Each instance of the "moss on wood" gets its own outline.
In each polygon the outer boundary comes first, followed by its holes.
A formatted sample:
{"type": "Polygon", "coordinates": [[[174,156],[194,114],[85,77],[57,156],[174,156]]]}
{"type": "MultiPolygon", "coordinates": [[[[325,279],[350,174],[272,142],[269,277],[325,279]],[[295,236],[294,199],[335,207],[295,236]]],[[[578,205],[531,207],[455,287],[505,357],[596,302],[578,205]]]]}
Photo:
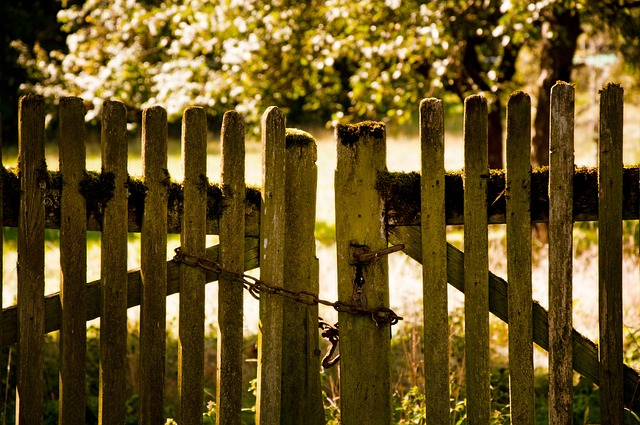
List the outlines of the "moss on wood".
{"type": "Polygon", "coordinates": [[[87,218],[92,218],[98,223],[102,222],[104,208],[108,202],[113,197],[115,188],[115,175],[111,172],[103,172],[101,173],[89,171],[80,182],[79,187],[80,192],[85,199],[87,210],[87,218]]]}
{"type": "Polygon", "coordinates": [[[208,184],[207,191],[207,220],[216,220],[220,218],[222,214],[224,207],[222,200],[223,194],[220,185],[214,184],[208,184]]]}
{"type": "Polygon", "coordinates": [[[261,189],[253,186],[247,186],[245,196],[245,205],[248,207],[255,207],[259,210],[262,195],[261,193],[261,189]]]}
{"type": "Polygon", "coordinates": [[[144,214],[144,204],[147,192],[147,188],[143,180],[129,176],[127,178],[126,186],[128,190],[128,204],[129,218],[134,220],[137,226],[141,228],[144,214]]]}
{"type": "Polygon", "coordinates": [[[291,147],[298,146],[304,147],[316,142],[313,136],[307,132],[299,129],[291,128],[287,128],[285,137],[286,141],[286,147],[287,149],[291,147]]]}
{"type": "Polygon", "coordinates": [[[386,132],[384,123],[379,122],[367,121],[355,124],[337,124],[336,129],[337,139],[341,141],[341,143],[348,146],[353,146],[361,137],[368,137],[376,139],[380,139],[385,137],[386,132]]]}
{"type": "MultiPolygon", "coordinates": [[[[103,172],[87,171],[80,183],[80,192],[86,200],[86,212],[88,230],[100,230],[104,208],[114,194],[115,182],[113,173],[103,172]]],[[[7,169],[0,167],[3,189],[3,225],[9,227],[16,227],[18,223],[20,191],[20,180],[17,169],[7,169]]],[[[60,199],[65,177],[58,171],[46,171],[41,180],[45,187],[45,216],[47,228],[60,228],[60,199]]],[[[126,183],[128,192],[128,231],[139,232],[141,227],[147,188],[142,178],[129,176],[126,183]]],[[[171,180],[167,172],[165,183],[168,188],[168,233],[179,233],[183,210],[183,189],[181,184],[171,180]]],[[[207,233],[218,234],[218,222],[223,210],[222,191],[219,184],[205,183],[202,187],[207,196],[207,233]]],[[[259,235],[259,208],[261,197],[261,191],[254,187],[246,187],[246,234],[253,236],[259,235]]]]}
{"type": "MultiPolygon", "coordinates": [[[[386,201],[386,218],[389,225],[417,225],[420,221],[420,174],[416,172],[406,173],[384,172],[379,174],[376,188],[386,201]]],[[[598,181],[597,168],[582,167],[575,169],[574,180],[574,221],[589,221],[598,219],[598,181]]],[[[463,171],[446,172],[445,181],[445,204],[447,224],[463,224],[464,208],[463,171]]],[[[548,222],[549,201],[548,192],[549,167],[538,167],[532,171],[531,192],[531,214],[533,222],[548,222]]],[[[505,171],[501,170],[491,170],[488,183],[487,207],[490,223],[506,223],[505,171]]],[[[623,219],[640,219],[640,191],[638,184],[640,173],[638,166],[623,168],[623,219]]]]}

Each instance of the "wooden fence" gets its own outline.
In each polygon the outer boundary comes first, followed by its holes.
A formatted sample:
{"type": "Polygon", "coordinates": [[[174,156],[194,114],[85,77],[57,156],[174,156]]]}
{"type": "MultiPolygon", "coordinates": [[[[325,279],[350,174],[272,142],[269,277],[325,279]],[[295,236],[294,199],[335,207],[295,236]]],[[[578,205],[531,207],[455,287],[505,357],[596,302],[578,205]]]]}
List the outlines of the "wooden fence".
{"type": "MultiPolygon", "coordinates": [[[[282,111],[269,107],[262,119],[263,179],[261,191],[246,187],[244,180],[244,122],[236,112],[226,113],[222,124],[222,183],[210,185],[206,176],[206,115],[200,107],[185,110],[182,130],[183,184],[171,182],[167,170],[167,114],[160,106],[144,110],[142,125],[143,178],[127,176],[126,110],[120,102],[106,101],[102,119],[102,173],[85,171],[84,108],[81,98],[64,98],[60,104],[60,172],[48,172],[44,156],[44,101],[30,94],[20,100],[18,171],[3,171],[1,217],[4,226],[18,226],[18,303],[1,311],[0,324],[3,345],[17,344],[17,424],[33,424],[42,422],[44,333],[61,330],[59,423],[85,423],[85,365],[86,321],[100,316],[100,423],[123,424],[126,415],[127,309],[140,304],[139,423],[163,424],[166,296],[180,292],[178,380],[180,424],[201,424],[203,407],[205,283],[219,280],[217,403],[217,424],[241,423],[243,286],[260,296],[256,422],[263,424],[324,424],[321,388],[317,298],[319,283],[314,234],[317,177],[315,141],[306,133],[287,129],[282,111]],[[60,228],[61,293],[44,297],[44,233],[46,228],[60,228]],[[102,231],[101,280],[86,284],[86,230],[102,231]],[[141,269],[127,271],[127,232],[141,232],[141,269]],[[175,260],[166,261],[167,233],[181,234],[181,246],[175,260]],[[242,272],[260,266],[260,280],[243,277],[242,272]],[[219,234],[220,244],[206,248],[206,234],[219,234]]],[[[386,173],[386,137],[384,125],[372,122],[336,126],[337,162],[335,179],[338,301],[330,304],[339,311],[341,418],[343,424],[388,424],[392,422],[390,326],[396,319],[389,306],[386,248],[392,244],[423,265],[425,390],[429,423],[450,423],[447,283],[465,293],[467,416],[470,424],[490,423],[489,312],[508,323],[511,423],[534,424],[533,343],[550,352],[550,423],[570,423],[573,370],[599,384],[603,423],[622,424],[625,410],[640,412],[639,374],[622,363],[622,220],[640,219],[638,167],[622,167],[622,88],[609,84],[601,93],[599,169],[575,170],[573,160],[573,87],[560,82],[552,89],[550,167],[531,171],[529,163],[531,117],[529,96],[518,91],[510,97],[507,114],[507,171],[487,169],[487,104],[481,96],[469,96],[464,105],[465,174],[444,172],[444,108],[438,99],[425,99],[420,105],[420,138],[422,146],[422,174],[386,173]],[[572,225],[576,220],[599,220],[600,346],[583,337],[572,327],[572,225]],[[531,222],[549,222],[549,312],[531,299],[531,222]],[[509,284],[488,271],[487,224],[506,222],[509,284]],[[464,253],[446,243],[446,225],[464,223],[464,253]]]]}

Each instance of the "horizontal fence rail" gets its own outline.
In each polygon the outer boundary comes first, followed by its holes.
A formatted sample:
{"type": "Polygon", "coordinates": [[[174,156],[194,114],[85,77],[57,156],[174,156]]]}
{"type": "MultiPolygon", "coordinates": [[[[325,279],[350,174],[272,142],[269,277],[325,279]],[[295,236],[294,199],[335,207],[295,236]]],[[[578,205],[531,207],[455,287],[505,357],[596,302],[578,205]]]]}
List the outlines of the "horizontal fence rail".
{"type": "MultiPolygon", "coordinates": [[[[386,198],[386,213],[389,226],[420,225],[420,173],[384,172],[379,175],[376,188],[386,198]]],[[[574,174],[574,222],[598,221],[598,169],[594,167],[576,167],[574,174]]],[[[462,172],[446,171],[445,176],[445,207],[447,225],[464,225],[463,188],[464,176],[462,172]]],[[[100,193],[101,181],[109,180],[96,172],[88,172],[81,182],[82,193],[87,200],[87,231],[100,231],[100,205],[106,198],[100,193]]],[[[491,169],[489,175],[487,199],[489,224],[506,224],[505,183],[505,172],[491,169]]],[[[548,167],[538,167],[531,172],[531,218],[533,222],[548,223],[548,167]]],[[[640,188],[638,184],[640,173],[640,166],[625,166],[623,170],[623,220],[640,220],[640,188]]],[[[49,171],[45,180],[45,228],[58,229],[60,225],[60,197],[62,185],[61,174],[57,171],[49,171]]],[[[4,227],[17,227],[18,213],[19,180],[17,170],[0,170],[2,175],[4,216],[4,227]]],[[[140,232],[146,190],[143,180],[131,175],[128,180],[129,193],[128,208],[128,231],[134,233],[140,232]]],[[[179,234],[181,229],[180,221],[182,214],[182,187],[180,183],[170,181],[168,195],[168,234],[179,234]]],[[[248,185],[245,213],[245,236],[259,237],[259,220],[260,190],[248,185]]],[[[209,182],[207,234],[219,235],[219,216],[222,204],[221,187],[217,184],[209,182]]]]}

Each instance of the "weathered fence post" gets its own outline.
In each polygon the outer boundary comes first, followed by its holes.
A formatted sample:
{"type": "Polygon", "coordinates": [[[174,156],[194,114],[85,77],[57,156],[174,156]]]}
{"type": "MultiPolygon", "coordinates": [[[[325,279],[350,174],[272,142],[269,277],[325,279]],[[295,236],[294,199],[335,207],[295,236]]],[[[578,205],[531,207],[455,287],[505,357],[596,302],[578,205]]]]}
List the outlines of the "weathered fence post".
{"type": "Polygon", "coordinates": [[[144,110],[142,120],[142,155],[143,175],[146,191],[141,233],[141,297],[140,320],[140,366],[139,370],[140,396],[139,423],[149,425],[162,423],[164,419],[164,391],[166,336],[166,296],[167,276],[166,257],[167,235],[167,204],[169,177],[167,169],[167,113],[162,107],[156,106],[144,110]]]}
{"type": "MultiPolygon", "coordinates": [[[[285,220],[286,224],[284,285],[286,289],[294,291],[304,291],[315,294],[319,292],[318,260],[315,255],[315,229],[317,170],[317,150],[314,138],[309,134],[300,130],[286,129],[286,168],[285,220]]],[[[284,304],[283,321],[282,397],[281,416],[281,424],[299,424],[316,425],[325,423],[324,416],[320,375],[320,366],[318,328],[318,307],[305,305],[286,299],[284,304]]]]}
{"type": "Polygon", "coordinates": [[[569,83],[559,82],[551,89],[549,193],[549,424],[569,424],[573,423],[572,414],[573,375],[572,316],[572,264],[573,210],[574,144],[574,89],[569,83]]]}
{"type": "Polygon", "coordinates": [[[623,89],[620,85],[609,84],[600,92],[600,125],[598,175],[599,199],[598,210],[599,308],[600,395],[602,424],[623,424],[624,403],[623,390],[623,352],[622,327],[623,323],[622,282],[622,241],[623,161],[622,157],[623,147],[623,89]]]}
{"type": "Polygon", "coordinates": [[[444,113],[442,101],[438,99],[423,99],[420,104],[420,128],[422,177],[421,182],[421,234],[423,282],[425,394],[426,400],[426,415],[434,423],[443,424],[449,422],[450,410],[449,387],[449,334],[447,297],[447,258],[445,196],[444,131],[444,113]]]}
{"type": "Polygon", "coordinates": [[[111,197],[104,208],[102,225],[101,264],[102,309],[100,324],[100,371],[99,418],[101,425],[124,423],[126,416],[126,371],[128,366],[127,351],[127,247],[128,199],[126,183],[127,179],[127,159],[128,147],[126,129],[126,111],[123,103],[116,101],[106,101],[103,106],[102,121],[102,172],[113,183],[111,197]]]}
{"type": "MultiPolygon", "coordinates": [[[[383,123],[365,122],[354,125],[338,125],[335,131],[337,143],[337,162],[335,178],[335,200],[338,282],[338,296],[340,301],[369,308],[388,307],[389,299],[388,276],[388,261],[386,257],[377,258],[368,263],[354,263],[354,248],[359,247],[373,252],[387,247],[386,229],[383,217],[384,203],[376,188],[378,174],[386,169],[386,131],[383,123]]],[[[357,317],[340,311],[339,316],[340,340],[340,390],[341,420],[344,425],[361,424],[390,424],[392,420],[390,373],[390,324],[373,323],[371,317],[357,317]]]]}
{"type": "MultiPolygon", "coordinates": [[[[243,117],[235,111],[229,111],[224,114],[222,126],[221,143],[222,152],[221,159],[221,176],[224,208],[220,220],[220,265],[226,270],[240,274],[244,272],[245,199],[245,137],[243,117]]],[[[239,425],[241,421],[242,397],[242,360],[243,338],[243,286],[223,274],[219,278],[218,301],[218,320],[219,326],[216,398],[217,402],[217,424],[239,425]]]]}
{"type": "MultiPolygon", "coordinates": [[[[263,176],[260,227],[260,278],[270,285],[283,287],[284,277],[285,201],[285,117],[281,110],[276,107],[269,107],[262,116],[263,176]]],[[[258,361],[256,423],[263,425],[279,424],[281,419],[282,345],[283,319],[283,299],[280,295],[260,293],[260,319],[258,339],[258,361]]]]}
{"type": "Polygon", "coordinates": [[[61,195],[60,240],[60,259],[61,275],[60,279],[61,323],[60,346],[60,367],[59,424],[76,424],[85,423],[86,388],[86,368],[85,364],[86,342],[86,275],[87,264],[86,241],[86,202],[80,191],[80,183],[85,175],[86,150],[84,137],[85,133],[84,106],[82,99],[76,97],[61,99],[60,104],[59,142],[60,168],[64,182],[61,195]]]}
{"type": "MultiPolygon", "coordinates": [[[[204,322],[205,286],[206,278],[204,269],[181,264],[180,271],[179,333],[178,370],[179,401],[180,409],[179,417],[181,425],[201,424],[203,408],[204,366],[204,322]]],[[[182,154],[184,165],[183,201],[184,207],[181,234],[181,248],[186,254],[204,258],[206,251],[206,224],[208,180],[206,176],[207,132],[205,110],[200,107],[189,107],[184,112],[182,126],[182,154]]]]}
{"type": "Polygon", "coordinates": [[[507,172],[506,177],[507,269],[509,285],[508,319],[509,327],[509,376],[511,423],[521,425],[535,425],[534,377],[533,352],[532,288],[531,217],[530,207],[531,183],[530,149],[531,143],[531,103],[528,94],[517,91],[510,96],[507,107],[507,128],[506,151],[507,172]]]}
{"type": "Polygon", "coordinates": [[[489,309],[488,250],[487,185],[489,176],[488,161],[487,105],[485,97],[474,95],[466,98],[464,104],[464,132],[465,164],[464,197],[464,276],[465,298],[465,347],[467,395],[467,417],[471,425],[480,424],[485,425],[489,423],[491,408],[489,357],[489,309]]]}
{"type": "Polygon", "coordinates": [[[18,355],[16,417],[16,424],[41,424],[44,393],[44,240],[45,219],[44,197],[47,174],[44,151],[44,97],[33,95],[26,95],[21,98],[19,104],[19,150],[18,165],[20,172],[20,197],[18,227],[17,288],[18,320],[18,355]]]}

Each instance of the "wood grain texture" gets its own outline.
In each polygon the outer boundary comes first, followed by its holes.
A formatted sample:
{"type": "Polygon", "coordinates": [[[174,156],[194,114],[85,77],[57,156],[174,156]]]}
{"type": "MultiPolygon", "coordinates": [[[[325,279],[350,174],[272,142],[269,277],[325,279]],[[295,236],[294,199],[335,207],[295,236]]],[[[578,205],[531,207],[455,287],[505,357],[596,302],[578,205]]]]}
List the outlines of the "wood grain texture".
{"type": "Polygon", "coordinates": [[[531,102],[529,96],[522,92],[515,92],[509,99],[507,107],[507,134],[506,145],[507,161],[506,191],[507,251],[507,274],[510,282],[509,301],[509,376],[511,424],[535,425],[534,369],[533,358],[532,285],[531,271],[532,267],[531,213],[530,208],[531,182],[530,150],[531,142],[531,102]]]}
{"type": "Polygon", "coordinates": [[[621,86],[610,84],[601,91],[600,96],[599,179],[599,211],[598,234],[599,288],[600,384],[600,403],[602,423],[608,425],[624,423],[623,384],[623,322],[622,207],[623,195],[622,191],[623,149],[623,90],[621,86]]]}
{"type": "MultiPolygon", "coordinates": [[[[386,131],[383,124],[374,122],[364,122],[356,125],[338,125],[335,131],[337,146],[337,163],[335,177],[335,194],[338,294],[339,300],[346,303],[357,303],[367,308],[389,307],[388,260],[385,256],[359,266],[354,265],[354,247],[365,246],[370,251],[376,251],[387,247],[386,231],[383,218],[384,204],[375,187],[378,174],[386,169],[386,131]],[[353,289],[358,267],[361,267],[363,282],[361,295],[353,289]]],[[[391,424],[392,418],[390,372],[390,331],[388,323],[377,326],[369,317],[357,317],[344,313],[339,313],[340,341],[340,392],[341,420],[344,425],[361,424],[391,424]]]]}
{"type": "Polygon", "coordinates": [[[549,422],[555,424],[573,424],[572,411],[573,375],[572,363],[573,359],[573,347],[571,343],[572,323],[572,277],[573,201],[574,147],[574,89],[570,84],[559,82],[551,90],[550,157],[549,180],[549,337],[549,422]]]}
{"type": "Polygon", "coordinates": [[[466,362],[465,377],[467,385],[467,415],[470,425],[489,423],[491,408],[489,357],[489,298],[488,275],[487,182],[489,174],[488,162],[487,103],[483,97],[474,95],[465,99],[464,127],[463,134],[465,146],[464,244],[465,294],[465,358],[466,362]]]}
{"type": "Polygon", "coordinates": [[[44,271],[44,179],[47,175],[44,151],[44,99],[39,95],[26,95],[21,98],[19,104],[19,147],[18,166],[21,174],[19,203],[18,242],[17,266],[18,360],[16,392],[16,424],[41,424],[44,394],[44,271]]]}
{"type": "MultiPolygon", "coordinates": [[[[245,197],[245,141],[244,118],[234,110],[224,113],[222,126],[221,143],[222,147],[221,166],[221,175],[224,207],[220,222],[220,263],[222,268],[237,273],[244,273],[245,197]]],[[[217,424],[241,425],[242,397],[243,301],[243,288],[237,281],[223,276],[220,280],[218,290],[218,322],[219,326],[216,398],[217,402],[217,424]]]]}
{"type": "MultiPolygon", "coordinates": [[[[283,112],[276,107],[269,107],[262,116],[262,149],[263,170],[260,233],[261,246],[260,269],[260,278],[271,285],[283,287],[284,282],[285,210],[285,135],[286,121],[283,112]]],[[[256,422],[263,424],[279,424],[281,420],[282,345],[283,331],[283,297],[276,295],[262,294],[260,298],[260,320],[258,334],[258,373],[256,415],[256,422]]]]}
{"type": "Polygon", "coordinates": [[[139,424],[153,425],[164,422],[164,401],[166,330],[166,301],[167,269],[166,265],[168,176],[167,165],[167,113],[162,107],[154,106],[143,111],[142,124],[142,155],[143,175],[146,191],[141,236],[141,300],[140,317],[139,416],[139,424]]]}
{"type": "MultiPolygon", "coordinates": [[[[305,291],[315,294],[319,294],[319,269],[316,254],[315,228],[317,176],[317,148],[314,138],[309,134],[300,130],[286,129],[286,167],[285,217],[286,221],[284,287],[294,291],[305,291]]],[[[281,424],[301,424],[317,425],[325,423],[320,375],[320,354],[318,326],[318,306],[305,306],[288,299],[284,301],[283,321],[284,325],[283,342],[282,393],[281,424]]]]}
{"type": "Polygon", "coordinates": [[[447,294],[446,227],[445,194],[444,135],[444,110],[442,102],[438,99],[425,99],[420,104],[420,128],[422,177],[421,182],[421,218],[423,287],[424,358],[425,382],[426,409],[427,415],[435,423],[448,423],[450,413],[449,384],[449,334],[447,294]]]}
{"type": "Polygon", "coordinates": [[[124,104],[118,101],[106,101],[103,106],[102,121],[102,173],[109,173],[113,178],[114,186],[112,198],[105,204],[102,223],[101,264],[102,296],[102,312],[100,324],[100,380],[99,403],[99,422],[103,425],[122,424],[126,417],[126,383],[128,363],[127,352],[127,263],[128,259],[127,248],[127,169],[128,143],[126,133],[126,110],[124,104]]]}
{"type": "MultiPolygon", "coordinates": [[[[178,376],[179,398],[179,421],[181,425],[201,425],[204,401],[204,337],[205,273],[203,269],[180,264],[180,283],[181,287],[179,315],[178,376]]],[[[182,219],[181,246],[185,253],[201,257],[205,256],[206,242],[205,234],[207,207],[207,190],[208,184],[206,175],[207,133],[205,109],[199,107],[190,107],[184,111],[182,125],[182,155],[184,167],[184,211],[182,219]]]]}
{"type": "Polygon", "coordinates": [[[86,236],[86,202],[80,191],[80,183],[85,173],[85,164],[86,160],[84,106],[82,99],[76,97],[61,99],[60,104],[59,142],[60,168],[64,183],[61,196],[60,241],[60,265],[61,269],[60,298],[62,309],[62,322],[60,338],[60,363],[59,424],[72,424],[85,423],[86,385],[86,368],[85,364],[86,350],[86,286],[87,263],[86,236]]]}

